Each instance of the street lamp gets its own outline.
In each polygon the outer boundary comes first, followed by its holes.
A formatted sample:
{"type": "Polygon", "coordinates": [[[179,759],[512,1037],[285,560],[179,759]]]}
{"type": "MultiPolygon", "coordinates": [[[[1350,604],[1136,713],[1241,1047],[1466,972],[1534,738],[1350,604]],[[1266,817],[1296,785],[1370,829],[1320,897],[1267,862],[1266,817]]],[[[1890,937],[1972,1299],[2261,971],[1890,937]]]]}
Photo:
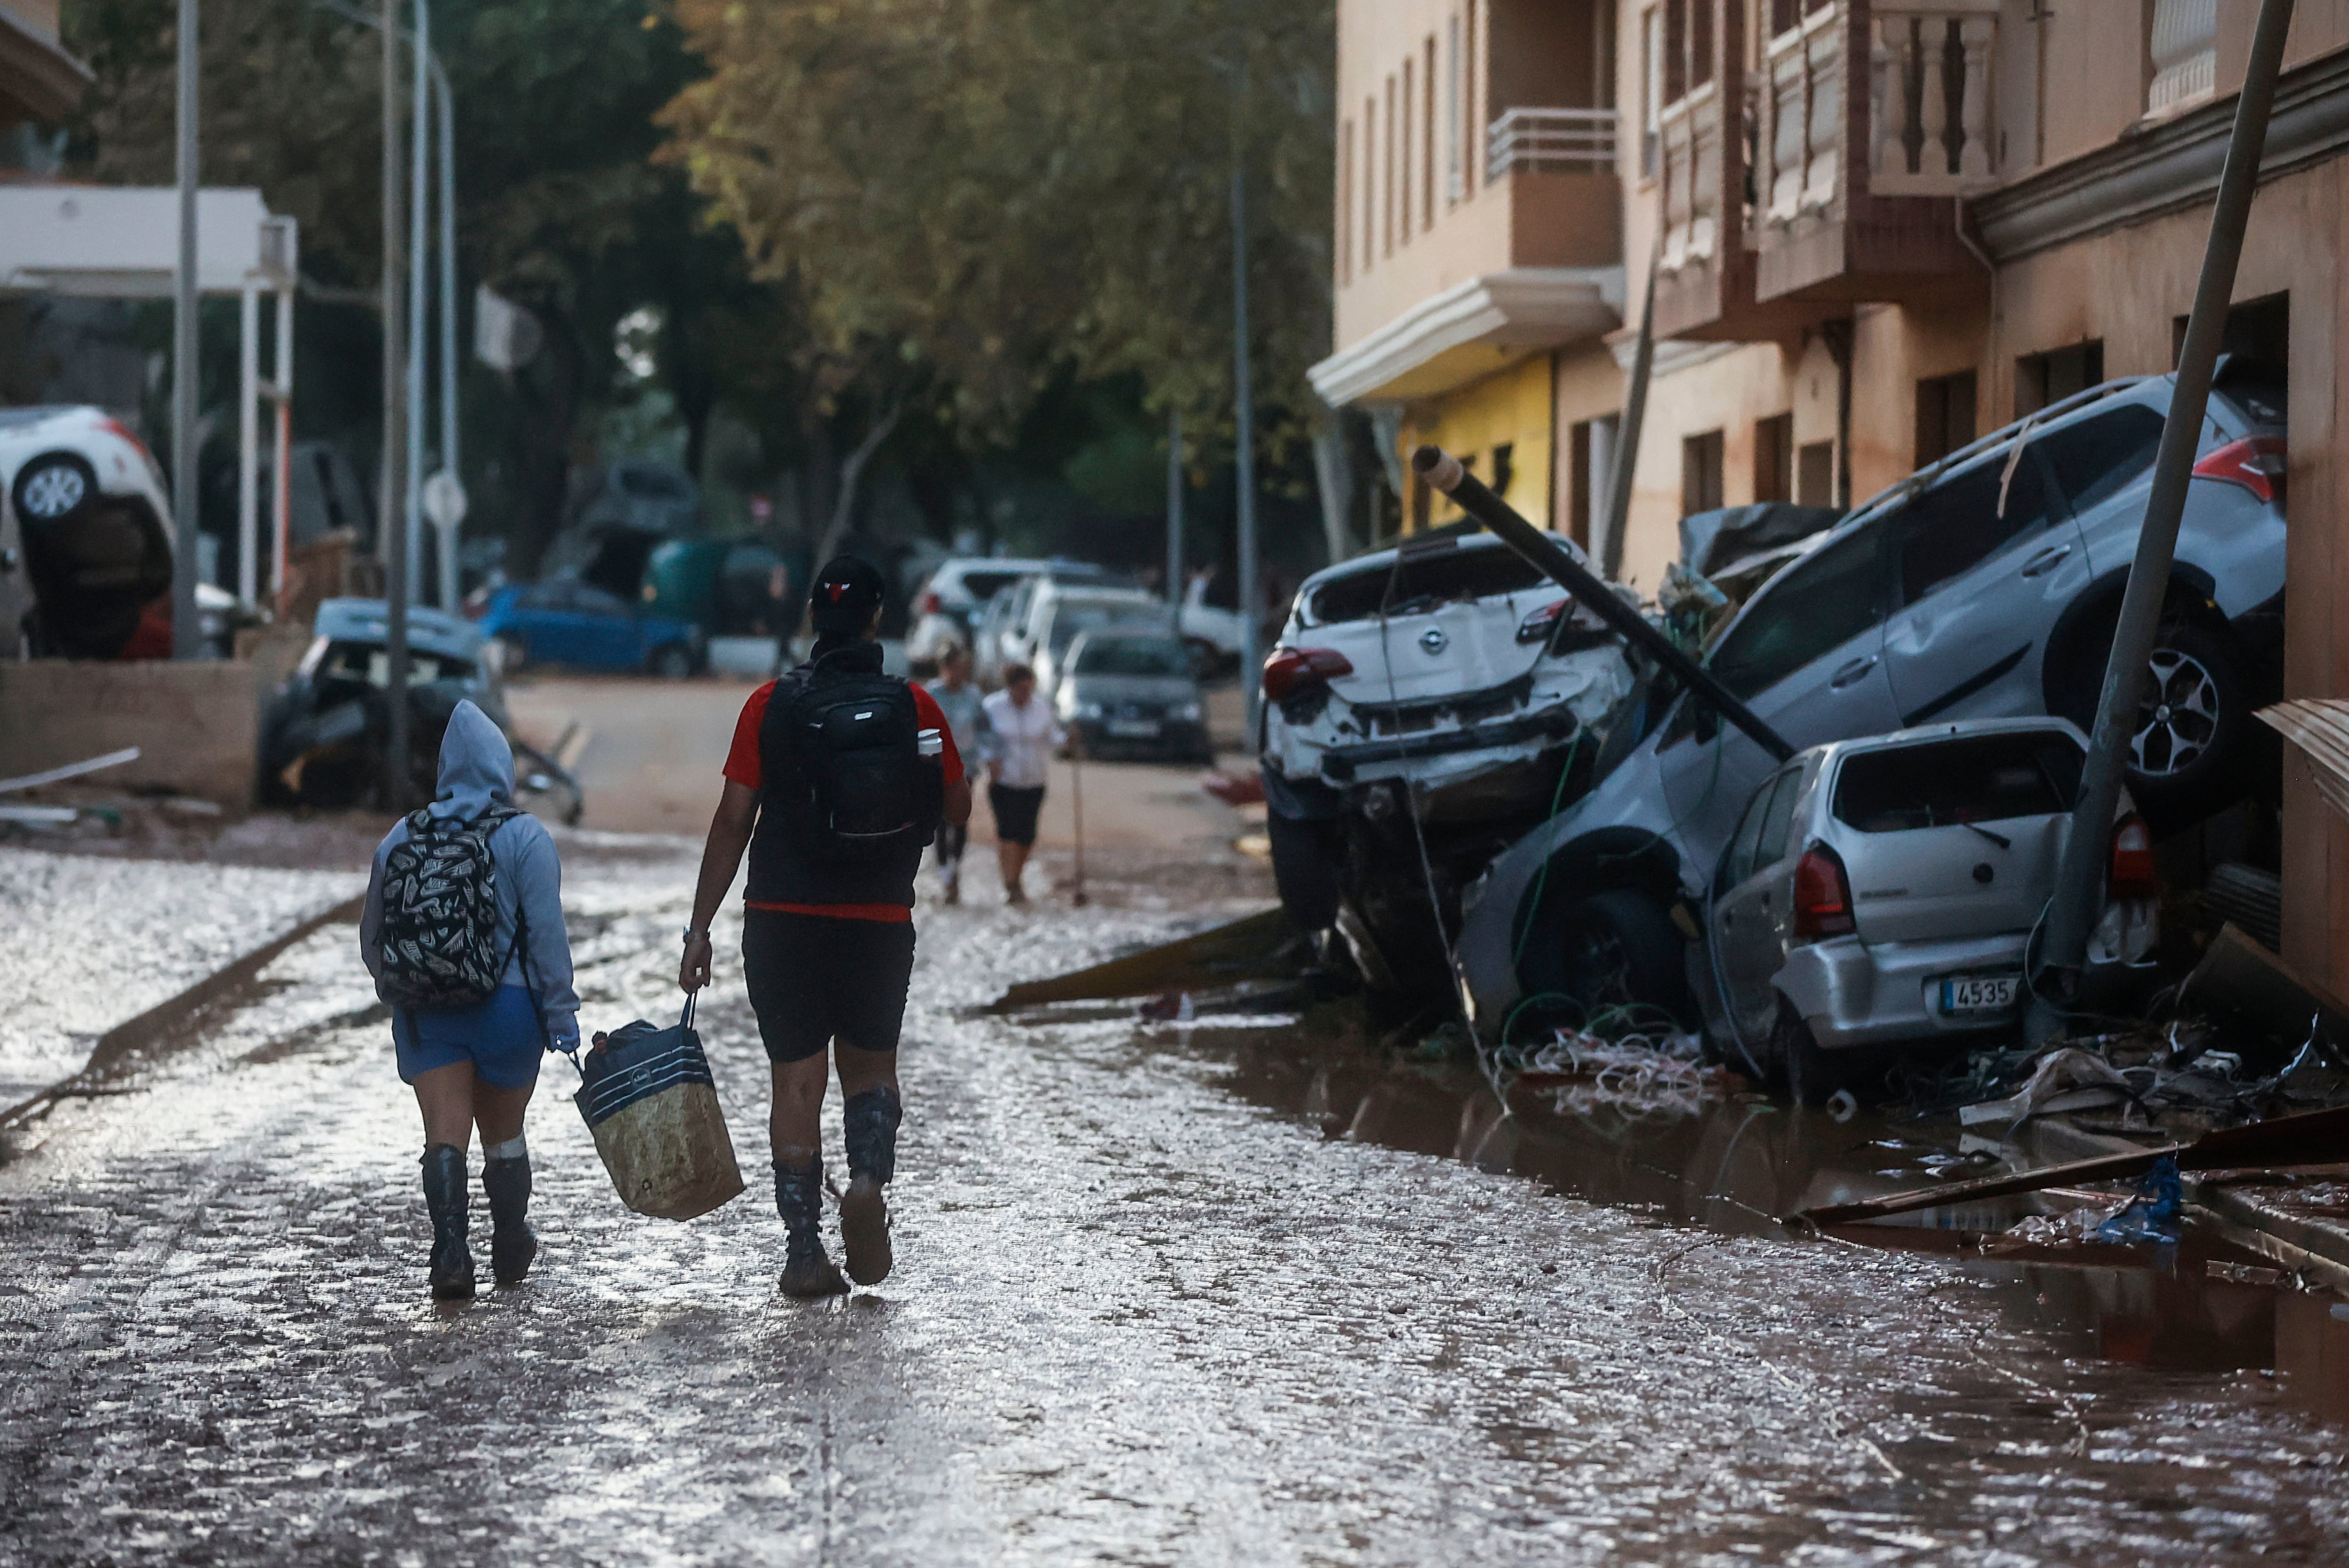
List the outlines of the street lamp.
{"type": "Polygon", "coordinates": [[[197,244],[199,68],[198,49],[198,0],[180,0],[178,10],[176,169],[179,217],[178,254],[174,287],[171,440],[174,526],[172,590],[172,653],[175,659],[193,659],[202,652],[202,630],[196,607],[200,500],[197,425],[199,335],[198,248],[197,244]]]}

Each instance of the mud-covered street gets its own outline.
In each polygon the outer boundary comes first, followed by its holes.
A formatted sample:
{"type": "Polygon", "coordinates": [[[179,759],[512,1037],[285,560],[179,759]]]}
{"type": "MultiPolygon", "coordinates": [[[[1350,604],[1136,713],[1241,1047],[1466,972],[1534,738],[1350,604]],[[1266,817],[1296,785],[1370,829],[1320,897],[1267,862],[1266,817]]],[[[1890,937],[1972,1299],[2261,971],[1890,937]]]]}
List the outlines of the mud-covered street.
{"type": "MultiPolygon", "coordinates": [[[[1334,1104],[1307,1030],[1286,1016],[1152,1026],[1109,1006],[1022,1021],[969,1010],[1020,979],[1260,906],[1248,875],[1193,861],[1071,906],[926,908],[904,1062],[909,1113],[896,1189],[899,1271],[881,1287],[815,1305],[777,1295],[781,1234],[765,1189],[767,1075],[722,930],[720,986],[700,1016],[751,1191],[714,1215],[678,1225],[622,1210],[550,1060],[530,1125],[544,1252],[527,1284],[438,1310],[424,1294],[415,1109],[392,1072],[385,1026],[337,925],[297,944],[155,1067],[57,1106],[17,1131],[0,1190],[10,1268],[0,1309],[0,1559],[18,1563],[1230,1563],[2337,1561],[2344,1520],[2336,1433],[2294,1409],[2258,1367],[2172,1369],[2100,1357],[2093,1340],[2017,1307],[2015,1290],[1939,1258],[1780,1239],[1741,1212],[1719,1228],[1379,1142],[1381,1111],[1334,1104]]],[[[575,852],[567,892],[590,1024],[667,1013],[690,860],[646,841],[575,852]]]]}

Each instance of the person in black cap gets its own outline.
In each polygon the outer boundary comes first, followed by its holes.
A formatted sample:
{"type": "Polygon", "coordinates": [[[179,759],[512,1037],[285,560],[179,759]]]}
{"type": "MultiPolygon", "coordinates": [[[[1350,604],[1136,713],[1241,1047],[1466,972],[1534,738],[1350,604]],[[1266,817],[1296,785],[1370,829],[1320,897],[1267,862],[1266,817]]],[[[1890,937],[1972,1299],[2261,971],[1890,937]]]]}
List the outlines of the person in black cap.
{"type": "Polygon", "coordinates": [[[833,1046],[842,1087],[849,1183],[839,1202],[848,1275],[861,1285],[879,1283],[893,1266],[884,1187],[891,1181],[901,1109],[895,1059],[916,944],[911,912],[921,853],[939,825],[967,822],[972,797],[946,717],[925,690],[883,672],[878,637],[884,579],[872,563],[844,555],[825,565],[810,588],[810,618],[819,635],[808,662],[758,688],[745,703],[724,769],[725,786],[709,830],[678,976],[688,994],[710,981],[712,923],[748,849],[750,862],[742,951],[747,988],[774,1076],[771,1125],[778,1210],[789,1233],[781,1290],[799,1298],[841,1294],[848,1288],[823,1247],[819,1225],[824,1184],[819,1118],[827,1086],[826,1047],[833,1046]]]}

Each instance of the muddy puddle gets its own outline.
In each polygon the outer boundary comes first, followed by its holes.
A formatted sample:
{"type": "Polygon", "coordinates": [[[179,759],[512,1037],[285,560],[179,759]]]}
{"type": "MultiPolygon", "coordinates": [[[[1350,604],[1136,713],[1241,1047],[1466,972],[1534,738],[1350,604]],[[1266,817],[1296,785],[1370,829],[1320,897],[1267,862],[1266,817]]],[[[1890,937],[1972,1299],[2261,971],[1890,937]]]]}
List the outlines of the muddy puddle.
{"type": "MultiPolygon", "coordinates": [[[[1661,1223],[1780,1238],[1789,1245],[1861,1247],[1946,1257],[1955,1282],[1979,1290],[2015,1328],[2046,1339],[2060,1355],[2185,1374],[2250,1374],[2280,1378],[2286,1403],[2336,1425],[2349,1424],[2349,1302],[2333,1291],[2311,1287],[2190,1211],[2179,1241],[2168,1246],[2020,1242],[2005,1233],[2026,1218],[2110,1203],[2120,1190],[2069,1191],[1955,1206],[1811,1236],[1788,1230],[1778,1215],[2006,1170],[1997,1153],[1952,1126],[1866,1108],[1840,1117],[1751,1092],[1741,1080],[1669,1076],[1646,1097],[1513,1086],[1505,1099],[1472,1063],[1446,1054],[1371,1047],[1340,1011],[1327,1008],[1308,1018],[1264,1014],[1141,1025],[1139,1045],[1216,1062],[1222,1088],[1243,1099],[1316,1127],[1325,1138],[1371,1143],[1530,1180],[1563,1196],[1638,1212],[1661,1223]]],[[[1106,1017],[1111,1008],[1099,1004],[1037,1010],[1034,1021],[1106,1017]]]]}

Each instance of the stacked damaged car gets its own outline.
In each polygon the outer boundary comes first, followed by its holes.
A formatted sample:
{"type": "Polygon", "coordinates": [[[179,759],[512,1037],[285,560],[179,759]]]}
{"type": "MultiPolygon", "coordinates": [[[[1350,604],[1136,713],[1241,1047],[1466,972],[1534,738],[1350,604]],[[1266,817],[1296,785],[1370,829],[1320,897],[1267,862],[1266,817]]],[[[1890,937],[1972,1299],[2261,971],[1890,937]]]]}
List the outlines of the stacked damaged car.
{"type": "MultiPolygon", "coordinates": [[[[1462,1005],[1488,1041],[1630,1009],[1701,1028],[1723,1059],[1789,1082],[1807,1098],[1880,1080],[1885,1067],[2020,1028],[2032,943],[2046,911],[2173,384],[2156,376],[2095,386],[1956,451],[1842,517],[1719,513],[1683,531],[1689,549],[1638,636],[1606,631],[1526,558],[1483,534],[1409,542],[1309,580],[1266,673],[1265,777],[1281,894],[1294,920],[1338,931],[1371,985],[1462,1005]]],[[[2126,809],[2109,830],[2105,917],[2093,944],[2105,1003],[2146,981],[2159,930],[2153,844],[2276,791],[2275,760],[2251,716],[2279,687],[2285,549],[2282,397],[2254,366],[2223,366],[2204,422],[2144,705],[2129,746],[2126,809]]]]}

